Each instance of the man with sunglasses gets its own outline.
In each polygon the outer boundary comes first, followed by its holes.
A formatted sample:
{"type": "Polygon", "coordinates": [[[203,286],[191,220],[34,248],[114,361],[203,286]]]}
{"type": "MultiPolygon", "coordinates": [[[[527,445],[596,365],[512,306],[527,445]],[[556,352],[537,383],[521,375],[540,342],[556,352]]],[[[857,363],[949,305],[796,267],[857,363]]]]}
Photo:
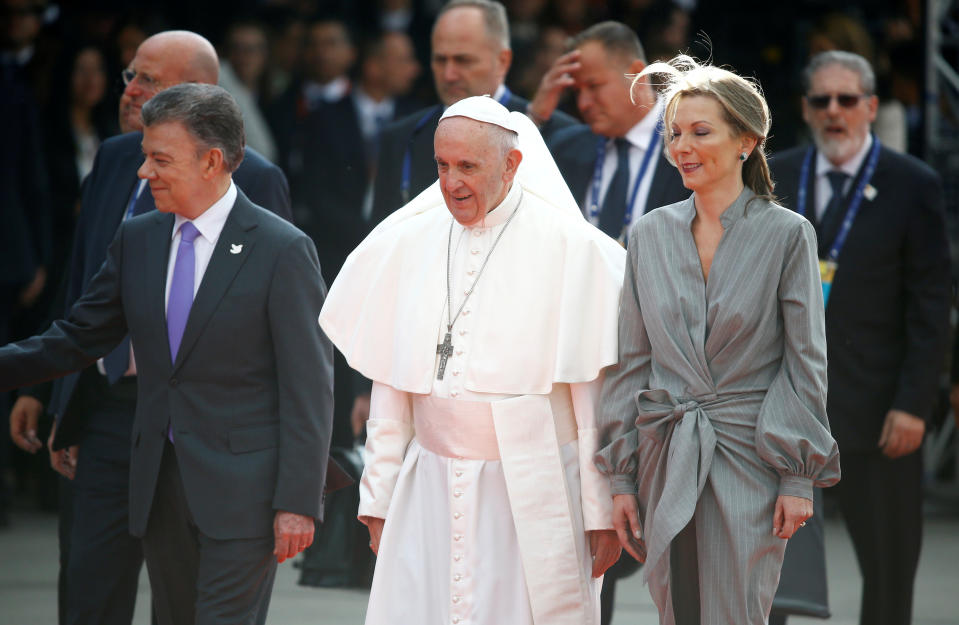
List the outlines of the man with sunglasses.
{"type": "Polygon", "coordinates": [[[945,230],[942,183],[939,175],[921,161],[885,148],[870,130],[878,105],[872,68],[861,55],[831,50],[814,56],[804,73],[803,115],[816,145],[791,149],[770,162],[780,202],[805,216],[816,226],[825,299],[828,354],[828,416],[842,455],[842,480],[836,488],[840,507],[852,539],[864,580],[860,620],[863,625],[904,625],[911,621],[913,589],[921,542],[921,444],[931,412],[947,342],[950,295],[949,254],[945,230]]]}
{"type": "MultiPolygon", "coordinates": [[[[22,390],[10,414],[10,434],[16,445],[33,454],[43,446],[36,433],[43,406],[57,419],[49,441],[51,466],[70,481],[71,498],[61,500],[59,606],[60,624],[128,625],[132,618],[142,557],[140,542],[128,533],[130,445],[137,391],[135,348],[127,341],[93,367],[43,386],[22,390]]],[[[67,275],[64,309],[51,311],[52,319],[60,318],[80,296],[106,258],[107,248],[123,220],[155,209],[150,187],[136,177],[143,160],[141,106],[166,88],[185,82],[216,84],[219,66],[215,49],[203,36],[187,31],[164,31],[144,40],[130,65],[121,75],[125,86],[120,102],[120,126],[127,133],[107,140],[100,148],[92,171],[85,181],[71,265],[67,275]]],[[[247,147],[242,162],[233,175],[236,185],[254,202],[289,220],[291,216],[288,184],[281,170],[247,147]]]]}

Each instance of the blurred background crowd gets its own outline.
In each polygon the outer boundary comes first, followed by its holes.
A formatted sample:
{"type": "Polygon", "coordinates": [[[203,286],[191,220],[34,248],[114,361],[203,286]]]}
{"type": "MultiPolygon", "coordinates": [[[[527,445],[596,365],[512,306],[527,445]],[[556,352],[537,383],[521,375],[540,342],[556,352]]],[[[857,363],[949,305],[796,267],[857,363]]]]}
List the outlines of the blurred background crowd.
{"type": "MultiPolygon", "coordinates": [[[[7,93],[0,111],[0,135],[31,148],[17,153],[0,149],[0,203],[28,202],[35,222],[15,231],[32,233],[32,262],[22,265],[6,259],[25,244],[6,223],[0,236],[0,296],[15,289],[15,310],[6,333],[11,340],[31,335],[47,323],[70,255],[82,181],[92,167],[100,142],[122,131],[117,113],[123,78],[139,44],[152,33],[175,28],[196,31],[211,40],[220,54],[220,83],[234,95],[243,110],[248,144],[282,168],[288,178],[295,222],[316,240],[328,283],[338,261],[323,259],[324,250],[354,246],[371,227],[369,182],[375,162],[376,106],[388,100],[393,119],[438,102],[430,72],[430,31],[442,0],[65,0],[0,0],[0,88],[7,93]],[[343,107],[359,106],[350,95],[362,92],[373,111],[356,137],[345,132],[343,107]],[[32,192],[12,197],[7,188],[32,188],[32,192]],[[362,142],[373,143],[358,153],[355,147],[362,142]]],[[[877,73],[880,110],[874,129],[884,145],[917,156],[944,175],[950,223],[955,234],[959,173],[956,90],[959,85],[959,12],[954,3],[931,0],[852,0],[843,3],[815,0],[785,2],[677,0],[503,0],[509,15],[513,61],[505,83],[516,94],[531,100],[544,74],[564,51],[568,38],[601,20],[614,19],[633,27],[643,43],[649,61],[668,59],[682,50],[759,79],[774,116],[768,147],[773,153],[807,141],[801,114],[800,71],[813,53],[833,49],[853,51],[872,61],[877,73]],[[951,89],[938,89],[937,71],[953,82],[951,89]]],[[[6,510],[12,496],[55,512],[57,480],[43,458],[22,453],[4,435],[0,439],[0,528],[7,523],[6,510]]],[[[947,434],[933,447],[930,478],[955,481],[955,434],[947,434]]],[[[350,448],[362,425],[350,423],[346,409],[333,444],[350,448]]],[[[575,99],[566,94],[559,108],[578,118],[575,99]]],[[[946,423],[948,384],[943,383],[942,423],[946,423]]]]}

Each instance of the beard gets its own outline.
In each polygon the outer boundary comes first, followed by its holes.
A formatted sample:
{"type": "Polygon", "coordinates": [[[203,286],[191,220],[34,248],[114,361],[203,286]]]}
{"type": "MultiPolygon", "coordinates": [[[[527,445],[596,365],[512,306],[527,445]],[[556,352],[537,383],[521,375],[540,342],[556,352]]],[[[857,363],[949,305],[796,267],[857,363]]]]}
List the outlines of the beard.
{"type": "Polygon", "coordinates": [[[861,148],[868,133],[858,136],[848,131],[837,136],[830,136],[824,131],[818,130],[813,132],[813,138],[818,150],[831,162],[836,165],[844,163],[853,157],[861,148]]]}

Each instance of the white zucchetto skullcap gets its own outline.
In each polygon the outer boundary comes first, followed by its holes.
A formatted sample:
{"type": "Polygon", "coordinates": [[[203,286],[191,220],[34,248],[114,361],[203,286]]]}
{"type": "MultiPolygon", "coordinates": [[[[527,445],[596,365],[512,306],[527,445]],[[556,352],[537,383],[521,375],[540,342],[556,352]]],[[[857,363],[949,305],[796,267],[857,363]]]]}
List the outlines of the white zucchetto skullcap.
{"type": "Polygon", "coordinates": [[[515,119],[505,107],[488,95],[467,97],[448,107],[441,117],[440,121],[452,117],[465,117],[478,121],[495,125],[519,134],[520,129],[516,127],[515,119]]]}

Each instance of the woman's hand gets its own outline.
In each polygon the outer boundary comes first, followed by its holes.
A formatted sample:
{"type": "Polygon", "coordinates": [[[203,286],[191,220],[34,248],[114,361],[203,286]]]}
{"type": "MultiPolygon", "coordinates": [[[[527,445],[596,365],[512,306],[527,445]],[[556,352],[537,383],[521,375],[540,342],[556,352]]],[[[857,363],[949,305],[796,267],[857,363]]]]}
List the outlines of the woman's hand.
{"type": "Polygon", "coordinates": [[[638,509],[636,495],[613,495],[613,524],[621,546],[633,557],[640,562],[644,562],[646,558],[646,549],[643,540],[642,529],[638,517],[638,509]]]}
{"type": "Polygon", "coordinates": [[[813,501],[804,498],[784,495],[780,495],[776,501],[773,523],[774,536],[784,539],[789,539],[813,514],[813,501]]]}
{"type": "Polygon", "coordinates": [[[379,545],[383,529],[385,523],[385,519],[368,516],[360,517],[360,521],[367,525],[369,531],[370,539],[369,546],[374,554],[378,554],[379,545]]]}

